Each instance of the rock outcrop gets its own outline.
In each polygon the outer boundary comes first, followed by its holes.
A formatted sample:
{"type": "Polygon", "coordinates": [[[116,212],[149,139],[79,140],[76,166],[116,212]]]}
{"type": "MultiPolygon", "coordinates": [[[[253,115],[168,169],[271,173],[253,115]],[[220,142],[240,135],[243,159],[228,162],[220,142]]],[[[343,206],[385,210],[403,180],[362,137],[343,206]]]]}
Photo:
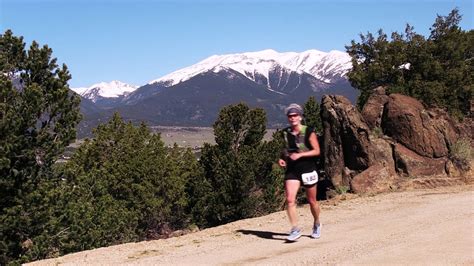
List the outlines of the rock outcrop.
{"type": "Polygon", "coordinates": [[[389,97],[386,93],[384,87],[377,87],[374,91],[370,98],[364,106],[362,111],[362,115],[364,118],[367,124],[371,129],[380,127],[385,104],[389,101],[389,97]]]}
{"type": "Polygon", "coordinates": [[[359,172],[367,168],[372,164],[374,159],[372,155],[371,144],[369,138],[369,129],[360,113],[351,103],[347,98],[337,95],[323,96],[322,103],[322,116],[324,132],[324,141],[323,146],[325,162],[325,171],[331,178],[332,183],[337,186],[348,185],[350,181],[350,177],[344,171],[344,166],[351,170],[359,172]]]}
{"type": "Polygon", "coordinates": [[[450,147],[459,135],[454,125],[454,121],[444,114],[437,110],[427,110],[420,102],[413,98],[399,94],[391,94],[385,106],[381,125],[384,133],[420,155],[433,158],[446,157],[450,147]]]}
{"type": "Polygon", "coordinates": [[[322,99],[321,110],[324,132],[324,140],[321,144],[325,162],[324,170],[332,184],[335,188],[344,186],[356,193],[379,192],[392,189],[396,183],[405,178],[414,178],[432,176],[443,176],[448,177],[458,173],[449,159],[450,149],[457,140],[462,137],[472,139],[472,120],[467,118],[468,125],[459,125],[443,110],[425,108],[422,103],[415,99],[401,94],[386,95],[384,88],[379,87],[369,99],[361,113],[344,96],[326,95],[322,99]]]}

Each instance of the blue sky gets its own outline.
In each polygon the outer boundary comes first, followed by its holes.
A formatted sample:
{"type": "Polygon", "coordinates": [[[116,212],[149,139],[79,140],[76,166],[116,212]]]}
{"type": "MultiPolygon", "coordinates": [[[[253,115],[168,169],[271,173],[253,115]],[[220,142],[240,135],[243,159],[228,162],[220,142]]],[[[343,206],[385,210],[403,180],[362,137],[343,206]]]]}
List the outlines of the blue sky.
{"type": "Polygon", "coordinates": [[[463,16],[461,27],[465,30],[473,29],[473,0],[349,0],[210,0],[62,0],[0,0],[0,26],[2,33],[10,28],[16,36],[23,36],[28,47],[33,40],[53,48],[53,56],[68,66],[72,76],[70,87],[85,87],[104,81],[118,80],[135,85],[142,85],[178,69],[192,65],[212,55],[247,52],[273,49],[279,52],[300,52],[311,49],[327,52],[331,50],[341,50],[353,40],[359,41],[359,33],[375,32],[380,28],[389,33],[396,31],[403,32],[407,22],[415,27],[416,32],[427,36],[437,14],[445,16],[457,6],[463,16]]]}

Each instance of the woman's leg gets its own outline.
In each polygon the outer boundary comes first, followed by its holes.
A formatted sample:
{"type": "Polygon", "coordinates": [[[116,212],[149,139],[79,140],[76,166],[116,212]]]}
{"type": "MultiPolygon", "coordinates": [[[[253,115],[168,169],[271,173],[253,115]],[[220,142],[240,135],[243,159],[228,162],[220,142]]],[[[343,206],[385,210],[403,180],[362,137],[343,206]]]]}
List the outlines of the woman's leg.
{"type": "Polygon", "coordinates": [[[317,200],[317,183],[316,185],[305,189],[306,191],[306,193],[307,199],[310,205],[311,212],[313,216],[314,220],[314,224],[318,224],[320,223],[319,219],[320,213],[320,208],[319,203],[317,200]]]}
{"type": "Polygon", "coordinates": [[[296,227],[298,222],[297,219],[296,207],[297,205],[296,200],[296,196],[300,186],[300,181],[298,180],[286,180],[285,183],[285,190],[287,206],[287,213],[292,227],[296,227]]]}

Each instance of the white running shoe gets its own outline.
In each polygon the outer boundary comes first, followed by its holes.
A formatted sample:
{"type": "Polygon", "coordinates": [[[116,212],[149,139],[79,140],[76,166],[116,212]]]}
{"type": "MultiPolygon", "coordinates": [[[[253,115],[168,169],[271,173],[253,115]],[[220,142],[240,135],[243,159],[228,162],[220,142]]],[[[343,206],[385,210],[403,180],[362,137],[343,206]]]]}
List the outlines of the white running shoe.
{"type": "Polygon", "coordinates": [[[288,241],[292,241],[292,242],[297,240],[297,239],[301,237],[301,234],[302,230],[296,227],[295,227],[293,228],[292,228],[288,237],[287,238],[288,241]]]}
{"type": "Polygon", "coordinates": [[[320,224],[315,224],[313,227],[313,233],[312,231],[311,237],[316,239],[320,238],[321,234],[321,229],[322,225],[320,224]]]}

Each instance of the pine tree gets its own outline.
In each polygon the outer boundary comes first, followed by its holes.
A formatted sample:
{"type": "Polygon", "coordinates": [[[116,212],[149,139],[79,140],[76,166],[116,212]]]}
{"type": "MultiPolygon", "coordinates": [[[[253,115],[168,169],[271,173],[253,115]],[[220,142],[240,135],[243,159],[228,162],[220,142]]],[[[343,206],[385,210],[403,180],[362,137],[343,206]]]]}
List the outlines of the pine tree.
{"type": "Polygon", "coordinates": [[[172,176],[176,176],[178,180],[182,180],[184,185],[184,195],[182,204],[176,204],[172,209],[173,216],[169,219],[174,228],[185,228],[191,225],[203,225],[203,213],[207,207],[206,202],[206,197],[210,191],[210,187],[204,177],[203,171],[195,155],[190,148],[183,148],[175,144],[172,148],[168,150],[168,160],[169,168],[173,170],[171,174],[172,176]]]}
{"type": "Polygon", "coordinates": [[[219,147],[226,150],[229,149],[237,152],[241,146],[250,146],[257,145],[263,138],[266,129],[265,125],[266,121],[265,112],[261,109],[256,109],[250,110],[248,106],[242,103],[236,105],[232,105],[225,107],[220,111],[218,120],[214,124],[215,141],[219,147]]]}
{"type": "Polygon", "coordinates": [[[95,138],[81,145],[76,153],[66,165],[63,177],[73,186],[81,187],[84,191],[79,192],[74,198],[75,202],[71,200],[65,208],[73,210],[77,207],[91,205],[91,209],[82,210],[90,216],[95,226],[93,230],[82,227],[84,220],[67,217],[69,224],[76,225],[79,230],[75,240],[82,242],[81,246],[76,246],[75,249],[90,248],[136,240],[159,238],[168,235],[174,230],[183,228],[190,222],[190,218],[186,211],[188,203],[188,197],[186,191],[186,185],[196,172],[197,160],[187,152],[183,152],[175,148],[168,150],[164,145],[159,134],[152,134],[146,125],[135,126],[130,123],[125,123],[117,113],[107,124],[100,125],[94,133],[95,138]]]}
{"type": "Polygon", "coordinates": [[[309,126],[314,128],[316,132],[322,132],[322,123],[320,111],[320,106],[316,101],[315,97],[314,96],[310,96],[308,100],[304,105],[303,107],[304,113],[304,121],[305,125],[309,126]]]}
{"type": "Polygon", "coordinates": [[[13,35],[12,31],[8,30],[0,36],[0,176],[0,264],[19,259],[23,253],[22,243],[28,242],[32,236],[41,231],[41,222],[45,217],[48,207],[43,205],[40,195],[40,189],[52,176],[52,166],[65,147],[75,138],[75,128],[80,119],[79,106],[80,98],[70,91],[67,82],[71,78],[66,66],[58,67],[56,58],[52,58],[52,50],[47,46],[40,47],[34,40],[28,51],[25,51],[25,44],[22,37],[17,37],[13,35]],[[36,208],[43,209],[45,212],[37,212],[36,208]]]}
{"type": "Polygon", "coordinates": [[[428,40],[432,43],[431,53],[433,54],[434,60],[433,67],[438,75],[436,80],[439,96],[429,102],[432,105],[445,107],[454,115],[460,116],[469,113],[474,89],[474,77],[473,73],[474,65],[473,59],[474,49],[473,45],[474,41],[474,29],[467,32],[462,30],[459,26],[461,20],[461,16],[457,9],[453,9],[448,16],[437,16],[435,22],[431,28],[431,34],[428,40]]]}
{"type": "Polygon", "coordinates": [[[370,33],[360,36],[362,42],[358,43],[353,40],[346,48],[352,59],[353,68],[348,75],[352,86],[362,91],[358,100],[358,105],[361,109],[376,86],[386,86],[388,93],[399,92],[417,98],[429,106],[446,108],[451,114],[460,117],[469,113],[474,89],[472,72],[473,66],[472,56],[474,52],[473,43],[474,30],[464,31],[459,27],[461,16],[458,10],[454,8],[448,16],[438,16],[431,29],[431,35],[427,38],[414,32],[413,26],[406,25],[405,34],[392,33],[390,42],[381,29],[376,38],[370,33]]]}
{"type": "Polygon", "coordinates": [[[265,125],[266,121],[265,112],[261,109],[250,109],[246,104],[241,104],[227,106],[222,109],[217,120],[214,124],[214,130],[216,145],[205,144],[200,159],[206,181],[210,188],[210,192],[206,199],[208,208],[203,214],[207,226],[212,226],[266,213],[279,204],[265,201],[276,198],[275,191],[279,191],[273,187],[275,174],[272,168],[279,154],[277,145],[270,145],[262,140],[266,130],[265,125]]]}

